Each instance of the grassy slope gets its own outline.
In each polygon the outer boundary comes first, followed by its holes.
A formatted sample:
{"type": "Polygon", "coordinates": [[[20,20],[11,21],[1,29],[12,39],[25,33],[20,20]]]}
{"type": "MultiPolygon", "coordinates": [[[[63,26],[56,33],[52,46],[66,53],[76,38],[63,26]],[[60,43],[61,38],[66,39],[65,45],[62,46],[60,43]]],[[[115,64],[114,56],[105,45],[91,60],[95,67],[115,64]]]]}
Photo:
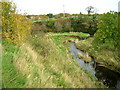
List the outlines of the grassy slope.
{"type": "Polygon", "coordinates": [[[2,82],[3,86],[1,87],[6,88],[22,88],[23,87],[24,89],[25,85],[25,77],[20,74],[17,70],[14,63],[11,61],[13,61],[13,57],[15,53],[20,49],[17,47],[12,43],[3,42],[3,46],[2,49],[3,47],[2,62],[2,82]]]}
{"type": "Polygon", "coordinates": [[[102,84],[93,78],[80,67],[79,66],[72,58],[67,52],[62,43],[62,40],[64,40],[64,38],[58,40],[58,39],[59,38],[55,39],[59,41],[54,41],[47,36],[45,35],[39,34],[36,36],[38,37],[30,38],[30,40],[22,45],[19,49],[18,53],[16,55],[15,53],[18,49],[18,47],[16,47],[13,45],[6,44],[4,45],[3,64],[3,75],[4,87],[18,87],[37,88],[62,88],[60,87],[69,88],[89,88],[104,87],[102,84]],[[13,63],[11,63],[11,60],[13,60],[13,63]]]}
{"type": "MultiPolygon", "coordinates": [[[[68,37],[64,37],[64,35],[75,35],[81,37],[87,37],[90,35],[85,33],[81,33],[77,32],[79,33],[49,33],[48,36],[50,36],[58,47],[60,48],[62,52],[60,53],[64,55],[64,54],[69,54],[68,49],[69,51],[69,44],[68,43],[64,43],[65,41],[72,40],[76,41],[76,39],[74,38],[68,37]],[[66,53],[66,52],[67,52],[68,53],[66,53]]],[[[93,82],[96,82],[96,87],[99,87],[98,84],[99,83],[101,83],[93,80],[93,82]]],[[[81,73],[86,71],[83,71],[85,70],[79,72],[81,72],[81,73]]],[[[100,87],[105,87],[102,85],[101,85],[100,87]]],[[[87,78],[91,77],[90,75],[89,77],[85,77],[87,78]]],[[[88,74],[89,74],[89,72],[85,73],[88,74]]],[[[77,67],[80,68],[80,67],[81,66],[77,67]]],[[[69,56],[70,58],[70,55],[69,56]]],[[[71,58],[71,60],[72,60],[72,59],[71,58]]]]}
{"type": "Polygon", "coordinates": [[[68,36],[72,35],[82,37],[88,37],[89,35],[90,34],[79,32],[81,33],[77,32],[73,32],[69,33],[48,33],[47,35],[53,39],[53,40],[60,49],[64,51],[63,54],[67,48],[67,51],[69,49],[69,45],[67,43],[68,40],[74,41],[77,40],[76,38],[66,37],[63,35],[68,35],[68,36]],[[64,47],[65,46],[67,47],[64,47]]]}
{"type": "Polygon", "coordinates": [[[120,61],[118,57],[117,56],[116,52],[112,50],[109,50],[104,48],[101,50],[97,51],[93,48],[92,44],[93,38],[88,38],[90,39],[80,41],[77,43],[75,44],[77,44],[77,48],[80,48],[78,49],[83,50],[87,52],[94,57],[96,62],[101,63],[99,64],[103,65],[108,68],[116,71],[120,73],[120,61]]]}
{"type": "MultiPolygon", "coordinates": [[[[44,83],[41,83],[41,86],[44,87],[55,87],[59,88],[60,87],[69,88],[74,87],[72,88],[78,87],[82,87],[80,88],[87,87],[85,88],[90,87],[96,87],[95,85],[95,81],[92,81],[90,77],[76,64],[75,63],[69,56],[65,51],[63,55],[62,52],[60,48],[55,45],[57,44],[54,44],[52,40],[47,37],[42,37],[42,40],[40,35],[39,37],[38,35],[38,38],[34,38],[34,39],[31,43],[34,49],[35,50],[40,54],[43,56],[45,56],[39,61],[44,67],[45,68],[40,68],[42,72],[43,70],[43,75],[42,77],[44,78],[41,78],[42,80],[46,79],[45,75],[47,74],[47,79],[48,78],[47,82],[43,82],[46,84],[42,85],[44,83]],[[40,50],[41,48],[42,46],[42,50],[40,50]],[[77,78],[80,77],[82,78],[77,78]],[[50,83],[51,85],[48,84],[50,83]],[[39,42],[36,42],[37,41],[39,42]],[[86,82],[87,81],[89,82],[86,82]]],[[[39,78],[40,80],[40,77],[38,77],[39,78]]]]}

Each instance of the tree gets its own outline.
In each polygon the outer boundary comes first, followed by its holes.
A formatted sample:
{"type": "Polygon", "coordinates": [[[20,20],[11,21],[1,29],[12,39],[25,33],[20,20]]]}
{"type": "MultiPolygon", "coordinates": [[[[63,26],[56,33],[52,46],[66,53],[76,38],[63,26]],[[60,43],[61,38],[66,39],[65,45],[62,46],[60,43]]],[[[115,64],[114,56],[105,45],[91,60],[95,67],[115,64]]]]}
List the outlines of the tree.
{"type": "Polygon", "coordinates": [[[46,15],[50,18],[53,18],[54,17],[52,13],[50,13],[46,15]]]}
{"type": "Polygon", "coordinates": [[[110,11],[112,12],[109,12],[105,14],[103,14],[103,15],[99,17],[98,21],[99,21],[98,25],[98,29],[96,33],[95,34],[93,42],[94,47],[101,48],[104,46],[106,46],[105,48],[111,49],[116,48],[118,48],[120,45],[119,39],[120,37],[120,30],[118,29],[119,27],[118,28],[119,23],[118,25],[119,21],[118,23],[119,19],[118,21],[119,18],[117,13],[110,11]]]}
{"type": "Polygon", "coordinates": [[[22,43],[30,33],[30,23],[26,20],[24,15],[16,14],[16,8],[15,4],[14,4],[11,2],[1,2],[2,6],[2,36],[3,40],[5,40],[9,42],[15,43],[21,45],[19,44],[23,44],[22,43]]]}
{"type": "Polygon", "coordinates": [[[82,12],[80,12],[80,15],[82,15],[82,12]]]}
{"type": "Polygon", "coordinates": [[[89,13],[94,13],[95,9],[93,6],[89,6],[85,9],[88,13],[89,16],[91,14],[89,13]]]}

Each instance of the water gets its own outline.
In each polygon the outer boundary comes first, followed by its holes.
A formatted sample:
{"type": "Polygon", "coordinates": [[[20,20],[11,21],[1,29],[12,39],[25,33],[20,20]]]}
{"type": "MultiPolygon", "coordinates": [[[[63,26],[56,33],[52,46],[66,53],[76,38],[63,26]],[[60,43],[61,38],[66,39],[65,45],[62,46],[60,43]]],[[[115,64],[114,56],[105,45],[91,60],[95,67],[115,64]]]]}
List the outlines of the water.
{"type": "Polygon", "coordinates": [[[86,54],[82,51],[77,49],[75,43],[71,42],[70,43],[70,48],[71,48],[69,52],[74,55],[74,59],[77,60],[78,60],[79,65],[84,69],[88,71],[93,75],[91,76],[98,78],[98,80],[102,80],[104,85],[108,86],[110,88],[117,88],[119,90],[120,88],[120,74],[116,72],[102,66],[100,66],[96,65],[94,60],[91,60],[93,61],[89,63],[85,63],[84,60],[83,60],[78,57],[78,53],[82,53],[80,54],[84,55],[86,54]],[[95,66],[97,67],[94,67],[95,66]]]}

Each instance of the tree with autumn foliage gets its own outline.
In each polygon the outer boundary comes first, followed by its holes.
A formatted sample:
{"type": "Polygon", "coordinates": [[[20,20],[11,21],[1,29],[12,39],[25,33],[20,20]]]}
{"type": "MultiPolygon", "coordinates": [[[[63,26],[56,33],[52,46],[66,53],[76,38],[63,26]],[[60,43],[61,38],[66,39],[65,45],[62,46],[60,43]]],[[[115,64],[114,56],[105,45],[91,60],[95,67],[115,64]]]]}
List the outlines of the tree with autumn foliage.
{"type": "Polygon", "coordinates": [[[19,45],[23,43],[21,42],[24,42],[26,38],[30,33],[30,24],[26,19],[24,15],[17,14],[16,11],[16,7],[14,3],[10,2],[0,2],[2,6],[2,12],[1,10],[2,14],[2,36],[3,40],[7,40],[6,41],[15,43],[19,45]]]}

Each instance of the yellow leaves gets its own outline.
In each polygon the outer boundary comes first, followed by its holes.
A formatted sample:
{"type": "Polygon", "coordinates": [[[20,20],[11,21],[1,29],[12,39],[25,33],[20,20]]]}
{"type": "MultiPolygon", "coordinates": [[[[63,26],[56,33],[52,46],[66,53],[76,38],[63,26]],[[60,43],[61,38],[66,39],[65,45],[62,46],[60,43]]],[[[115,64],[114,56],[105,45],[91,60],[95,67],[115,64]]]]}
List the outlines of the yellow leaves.
{"type": "Polygon", "coordinates": [[[5,32],[3,32],[3,34],[5,37],[9,37],[9,33],[5,32]]]}
{"type": "MultiPolygon", "coordinates": [[[[9,42],[13,42],[17,44],[20,44],[25,41],[26,37],[30,34],[30,23],[27,23],[29,22],[25,20],[25,16],[19,14],[11,13],[12,11],[12,9],[10,9],[10,8],[6,6],[5,10],[3,7],[2,25],[3,27],[2,32],[3,30],[3,35],[4,39],[8,41],[9,42]],[[8,16],[6,18],[6,15],[10,15],[8,16]]],[[[15,9],[14,7],[13,12],[15,9]]],[[[10,6],[12,7],[12,5],[10,6]]]]}

